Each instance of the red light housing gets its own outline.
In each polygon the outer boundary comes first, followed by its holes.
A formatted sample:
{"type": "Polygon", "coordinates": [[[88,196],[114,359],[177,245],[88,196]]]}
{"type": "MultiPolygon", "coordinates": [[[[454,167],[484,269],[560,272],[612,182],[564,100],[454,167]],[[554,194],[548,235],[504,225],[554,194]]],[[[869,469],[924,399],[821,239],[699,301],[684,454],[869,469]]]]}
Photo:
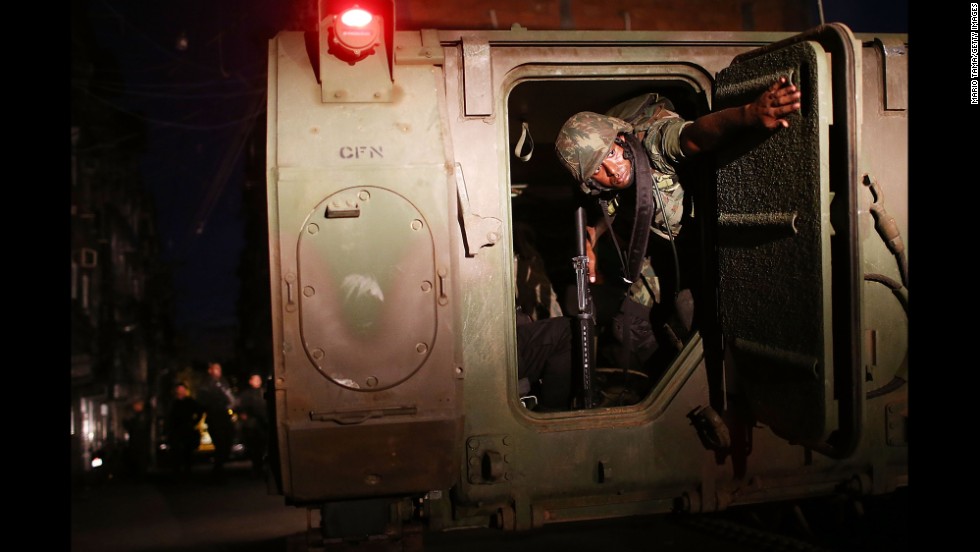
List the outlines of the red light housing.
{"type": "Polygon", "coordinates": [[[382,30],[379,18],[374,17],[370,12],[355,5],[338,16],[335,16],[334,27],[334,37],[337,44],[347,50],[356,61],[374,52],[374,47],[379,43],[382,30]]]}
{"type": "Polygon", "coordinates": [[[317,79],[321,85],[321,99],[324,103],[379,102],[390,102],[393,80],[394,0],[317,0],[319,17],[317,26],[319,50],[319,56],[317,79]]]}

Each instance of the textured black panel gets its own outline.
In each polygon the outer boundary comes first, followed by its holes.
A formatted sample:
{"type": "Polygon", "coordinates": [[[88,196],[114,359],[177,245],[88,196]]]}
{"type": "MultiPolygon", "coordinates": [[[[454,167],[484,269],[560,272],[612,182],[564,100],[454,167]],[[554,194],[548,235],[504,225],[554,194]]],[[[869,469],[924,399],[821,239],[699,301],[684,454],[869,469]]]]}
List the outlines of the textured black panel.
{"type": "Polygon", "coordinates": [[[771,134],[748,137],[736,151],[728,152],[718,173],[719,248],[720,322],[735,359],[740,382],[749,395],[757,417],[779,433],[794,438],[821,438],[825,424],[825,374],[829,373],[829,295],[829,223],[825,219],[823,203],[828,201],[825,160],[820,159],[828,141],[826,121],[821,121],[818,73],[826,56],[818,44],[803,42],[733,66],[720,73],[716,96],[716,109],[743,104],[753,99],[780,76],[786,76],[802,89],[802,111],[790,116],[791,126],[771,134]]]}

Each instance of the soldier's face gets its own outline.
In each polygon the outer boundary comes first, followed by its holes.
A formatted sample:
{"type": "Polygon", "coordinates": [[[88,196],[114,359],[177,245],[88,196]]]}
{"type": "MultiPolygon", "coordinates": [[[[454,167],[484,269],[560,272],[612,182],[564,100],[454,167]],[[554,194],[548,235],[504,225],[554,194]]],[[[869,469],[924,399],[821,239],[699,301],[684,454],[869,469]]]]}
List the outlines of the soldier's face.
{"type": "Polygon", "coordinates": [[[596,182],[603,186],[608,188],[621,189],[628,187],[632,181],[632,162],[623,156],[623,148],[618,144],[614,143],[611,149],[607,154],[606,157],[595,171],[592,177],[596,182]]]}

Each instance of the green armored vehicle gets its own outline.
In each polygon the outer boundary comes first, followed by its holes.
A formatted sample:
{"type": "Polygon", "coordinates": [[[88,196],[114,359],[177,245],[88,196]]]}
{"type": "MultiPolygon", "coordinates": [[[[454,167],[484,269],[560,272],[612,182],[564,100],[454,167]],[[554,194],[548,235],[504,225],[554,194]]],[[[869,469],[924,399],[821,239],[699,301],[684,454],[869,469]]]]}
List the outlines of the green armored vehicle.
{"type": "Polygon", "coordinates": [[[322,0],[318,33],[283,32],[270,41],[267,160],[276,436],[272,451],[279,490],[289,504],[318,511],[323,538],[336,541],[383,536],[397,542],[409,528],[433,531],[480,526],[523,531],[551,523],[669,512],[705,513],[754,504],[845,493],[856,497],[886,495],[908,485],[907,36],[857,35],[841,24],[824,25],[802,34],[569,31],[533,31],[517,26],[505,31],[397,30],[391,2],[351,2],[322,0]],[[580,209],[584,195],[556,158],[553,142],[566,118],[579,111],[602,112],[630,98],[656,92],[687,120],[747,101],[783,75],[802,91],[802,105],[789,128],[727,148],[687,177],[695,197],[696,240],[677,262],[694,289],[695,327],[669,345],[661,340],[656,370],[611,364],[603,352],[603,316],[582,317],[575,298],[601,303],[598,283],[582,288],[580,209]],[[548,313],[591,330],[573,357],[570,373],[579,397],[562,410],[536,407],[534,384],[518,377],[519,272],[515,260],[528,227],[546,272],[548,313]]]}

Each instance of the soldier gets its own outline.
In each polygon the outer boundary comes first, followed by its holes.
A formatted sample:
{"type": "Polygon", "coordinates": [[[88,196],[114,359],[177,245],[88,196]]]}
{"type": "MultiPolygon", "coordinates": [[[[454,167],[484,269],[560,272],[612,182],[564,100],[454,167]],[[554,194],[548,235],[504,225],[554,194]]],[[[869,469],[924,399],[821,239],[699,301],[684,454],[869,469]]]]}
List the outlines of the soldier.
{"type": "Polygon", "coordinates": [[[516,223],[514,228],[516,309],[518,356],[518,390],[525,405],[539,411],[567,409],[570,405],[571,395],[571,319],[564,316],[540,254],[536,248],[533,229],[524,223],[516,223]],[[538,403],[528,402],[530,393],[534,395],[538,403]]]}
{"type": "Polygon", "coordinates": [[[150,419],[149,414],[145,409],[145,401],[138,399],[131,404],[132,414],[123,423],[128,437],[125,454],[128,472],[134,479],[141,480],[146,476],[150,462],[150,419]]]}
{"type": "Polygon", "coordinates": [[[200,444],[201,436],[197,426],[204,412],[204,407],[190,395],[188,384],[180,380],[174,387],[174,399],[171,403],[168,414],[167,423],[168,438],[172,456],[172,464],[174,473],[179,476],[185,476],[190,473],[194,455],[200,444]]]}
{"type": "Polygon", "coordinates": [[[199,390],[198,399],[205,409],[206,413],[206,423],[215,448],[213,462],[213,473],[218,479],[222,476],[225,463],[229,460],[235,430],[232,415],[232,409],[236,403],[236,399],[233,394],[230,385],[222,374],[222,365],[217,362],[210,362],[208,366],[208,380],[199,390]]]}
{"type": "Polygon", "coordinates": [[[262,377],[257,373],[251,373],[248,382],[248,387],[238,396],[238,413],[242,426],[245,448],[252,465],[253,475],[260,477],[264,474],[265,455],[268,444],[269,426],[268,406],[264,396],[262,377]]]}
{"type": "Polygon", "coordinates": [[[670,101],[655,94],[648,94],[620,104],[603,115],[591,112],[580,112],[569,118],[560,130],[555,142],[556,152],[562,164],[580,185],[582,191],[597,200],[599,214],[588,227],[589,281],[596,282],[596,240],[613,226],[618,210],[627,215],[616,227],[633,222],[625,228],[610,232],[628,290],[610,331],[620,350],[613,353],[618,365],[630,368],[642,366],[658,348],[653,329],[665,328],[675,344],[679,341],[670,326],[665,326],[667,317],[661,305],[661,284],[675,297],[666,313],[676,317],[685,331],[691,330],[693,311],[689,292],[681,292],[680,262],[674,240],[680,236],[685,216],[691,215],[677,171],[686,161],[730,143],[744,131],[755,129],[771,132],[790,126],[788,116],[800,109],[801,92],[782,76],[751,103],[714,112],[691,121],[684,120],[674,111],[670,101]],[[673,257],[674,271],[655,274],[652,267],[661,255],[655,251],[669,245],[667,258],[673,257]],[[622,202],[635,204],[629,210],[621,206],[622,202]],[[623,193],[632,187],[635,193],[623,193]]]}

